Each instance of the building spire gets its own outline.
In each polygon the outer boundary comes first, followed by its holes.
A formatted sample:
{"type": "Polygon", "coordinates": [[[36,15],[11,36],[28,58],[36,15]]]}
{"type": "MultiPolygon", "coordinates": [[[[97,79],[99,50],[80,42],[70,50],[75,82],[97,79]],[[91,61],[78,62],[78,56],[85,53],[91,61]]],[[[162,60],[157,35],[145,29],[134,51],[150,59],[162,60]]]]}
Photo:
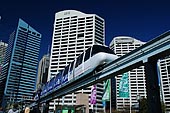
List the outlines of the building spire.
{"type": "Polygon", "coordinates": [[[50,45],[48,45],[47,57],[48,55],[49,57],[50,51],[50,45]]]}

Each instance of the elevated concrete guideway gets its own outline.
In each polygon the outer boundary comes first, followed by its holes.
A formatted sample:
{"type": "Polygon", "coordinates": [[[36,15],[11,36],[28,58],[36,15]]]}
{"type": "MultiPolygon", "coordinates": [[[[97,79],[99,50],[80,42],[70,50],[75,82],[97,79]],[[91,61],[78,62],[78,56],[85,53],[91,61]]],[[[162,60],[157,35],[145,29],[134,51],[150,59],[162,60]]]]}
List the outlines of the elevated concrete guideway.
{"type": "Polygon", "coordinates": [[[156,69],[157,69],[157,60],[164,57],[168,55],[170,55],[170,31],[167,32],[159,36],[140,47],[129,53],[121,57],[104,67],[104,69],[96,74],[92,75],[92,73],[81,77],[66,84],[60,88],[45,96],[40,98],[40,103],[47,102],[51,100],[73,92],[91,85],[96,83],[118,75],[138,67],[141,66],[145,66],[146,80],[147,97],[148,103],[149,113],[159,112],[160,113],[162,112],[161,109],[160,99],[158,81],[158,77],[156,69]]]}
{"type": "Polygon", "coordinates": [[[104,68],[102,76],[101,74],[98,79],[101,79],[106,77],[109,78],[109,75],[114,76],[116,76],[118,74],[122,74],[124,72],[131,70],[135,67],[141,66],[145,64],[149,60],[157,60],[164,57],[168,55],[170,55],[170,31],[167,32],[159,36],[152,40],[140,47],[121,57],[113,62],[105,68],[104,68]]]}

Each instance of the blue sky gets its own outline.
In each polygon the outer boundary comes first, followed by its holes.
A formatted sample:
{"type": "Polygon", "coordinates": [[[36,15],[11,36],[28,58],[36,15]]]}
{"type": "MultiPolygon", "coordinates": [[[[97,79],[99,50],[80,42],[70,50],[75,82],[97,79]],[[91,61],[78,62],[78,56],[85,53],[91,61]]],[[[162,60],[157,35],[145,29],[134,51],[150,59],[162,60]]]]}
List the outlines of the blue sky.
{"type": "Polygon", "coordinates": [[[170,26],[170,2],[163,0],[153,0],[155,1],[149,0],[0,0],[0,14],[1,18],[0,23],[0,40],[7,42],[10,33],[15,30],[20,17],[22,19],[42,34],[42,37],[40,53],[40,59],[48,50],[48,45],[51,45],[52,36],[54,19],[55,13],[64,10],[71,10],[71,9],[80,11],[89,14],[96,14],[105,19],[105,27],[106,45],[109,45],[113,37],[118,36],[129,36],[133,37],[142,41],[148,41],[165,32],[169,30],[170,26]]]}

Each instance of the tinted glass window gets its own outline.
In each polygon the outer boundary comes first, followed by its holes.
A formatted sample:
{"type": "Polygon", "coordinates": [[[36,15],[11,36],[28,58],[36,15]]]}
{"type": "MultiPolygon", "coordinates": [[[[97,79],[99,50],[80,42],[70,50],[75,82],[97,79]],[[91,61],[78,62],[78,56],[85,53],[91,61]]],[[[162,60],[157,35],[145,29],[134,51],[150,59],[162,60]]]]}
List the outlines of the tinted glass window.
{"type": "Polygon", "coordinates": [[[61,77],[63,72],[63,70],[59,72],[56,76],[57,77],[61,77]]]}
{"type": "Polygon", "coordinates": [[[168,74],[170,74],[170,66],[167,66],[168,74]]]}
{"type": "Polygon", "coordinates": [[[84,62],[89,59],[90,56],[90,52],[91,48],[88,48],[85,53],[85,55],[84,62]]]}
{"type": "Polygon", "coordinates": [[[114,54],[114,51],[112,50],[108,47],[96,45],[94,45],[92,49],[91,57],[92,56],[96,54],[96,53],[103,52],[107,53],[114,54]]]}
{"type": "Polygon", "coordinates": [[[63,75],[64,77],[67,73],[68,75],[68,72],[69,66],[66,66],[64,70],[63,75]]]}
{"type": "Polygon", "coordinates": [[[72,71],[73,69],[74,63],[76,61],[74,61],[72,62],[71,62],[70,66],[70,70],[68,71],[72,71]]]}
{"type": "Polygon", "coordinates": [[[77,58],[75,67],[76,67],[82,63],[83,58],[83,54],[82,54],[77,58]]]}

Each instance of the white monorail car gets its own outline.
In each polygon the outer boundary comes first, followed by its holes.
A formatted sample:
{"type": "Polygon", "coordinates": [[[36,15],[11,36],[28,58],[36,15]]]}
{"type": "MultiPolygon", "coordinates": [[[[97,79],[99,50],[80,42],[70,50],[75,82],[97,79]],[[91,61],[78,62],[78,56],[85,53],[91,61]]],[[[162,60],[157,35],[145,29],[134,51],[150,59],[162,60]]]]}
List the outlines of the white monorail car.
{"type": "Polygon", "coordinates": [[[89,48],[83,53],[74,61],[68,66],[67,65],[68,74],[68,81],[72,80],[72,79],[77,77],[78,76],[83,76],[93,71],[98,68],[98,67],[111,62],[118,58],[112,50],[108,47],[100,45],[94,45],[89,48]]]}
{"type": "Polygon", "coordinates": [[[43,89],[42,90],[41,95],[44,95],[52,91],[53,90],[58,89],[60,86],[65,84],[70,81],[75,79],[86,75],[97,69],[99,67],[105,64],[107,64],[113,61],[118,58],[112,50],[108,47],[100,45],[94,45],[90,47],[77,58],[67,66],[66,66],[64,70],[63,70],[59,73],[47,83],[45,85],[43,89]]]}

